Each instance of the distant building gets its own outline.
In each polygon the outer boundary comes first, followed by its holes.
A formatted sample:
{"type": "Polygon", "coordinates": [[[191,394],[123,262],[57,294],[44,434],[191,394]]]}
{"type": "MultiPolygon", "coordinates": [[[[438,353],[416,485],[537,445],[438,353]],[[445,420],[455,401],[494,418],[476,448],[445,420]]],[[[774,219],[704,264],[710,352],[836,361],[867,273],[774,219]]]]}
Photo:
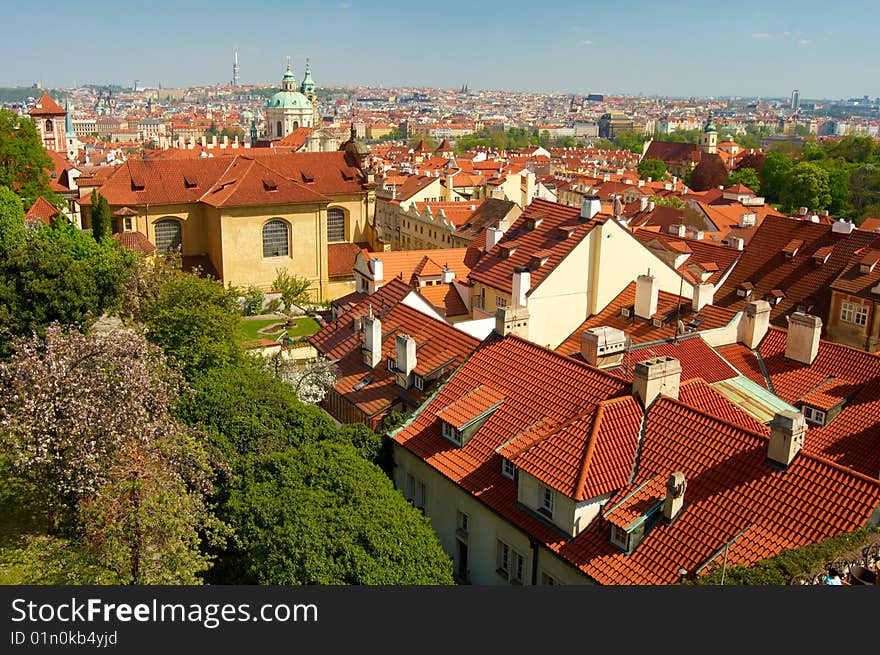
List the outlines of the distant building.
{"type": "Polygon", "coordinates": [[[234,52],[234,60],[232,70],[232,81],[231,79],[232,86],[236,87],[240,85],[240,75],[237,48],[234,52]]]}
{"type": "Polygon", "coordinates": [[[28,112],[35,122],[43,145],[46,150],[53,152],[66,153],[67,149],[65,129],[65,119],[68,113],[55,102],[48,93],[44,93],[34,107],[28,112]]]}
{"type": "Polygon", "coordinates": [[[634,127],[634,120],[621,112],[612,111],[605,114],[599,119],[598,128],[598,136],[602,138],[614,138],[619,132],[628,131],[632,131],[634,127]]]}
{"type": "Polygon", "coordinates": [[[281,90],[270,98],[265,109],[266,125],[265,138],[272,141],[281,139],[302,127],[307,128],[313,128],[318,125],[317,102],[315,87],[310,70],[310,65],[307,63],[304,79],[298,90],[288,57],[287,68],[281,83],[281,90]]]}
{"type": "Polygon", "coordinates": [[[790,102],[791,110],[795,112],[799,110],[800,106],[799,97],[799,90],[795,89],[792,93],[790,102]]]}

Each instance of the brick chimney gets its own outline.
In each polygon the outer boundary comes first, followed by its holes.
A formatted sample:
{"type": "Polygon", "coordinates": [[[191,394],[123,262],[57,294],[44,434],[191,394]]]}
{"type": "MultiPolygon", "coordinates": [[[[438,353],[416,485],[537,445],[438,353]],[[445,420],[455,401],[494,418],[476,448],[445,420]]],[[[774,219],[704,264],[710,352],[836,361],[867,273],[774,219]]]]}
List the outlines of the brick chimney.
{"type": "Polygon", "coordinates": [[[772,461],[787,467],[793,460],[803,446],[806,432],[806,424],[803,414],[797,411],[786,410],[775,414],[771,424],[771,432],[768,447],[768,459],[772,461]]]}
{"type": "Polygon", "coordinates": [[[822,324],[821,318],[800,312],[795,312],[789,317],[789,321],[786,340],[785,357],[810,366],[815,359],[818,353],[822,324]]]}
{"type": "Polygon", "coordinates": [[[638,276],[636,283],[636,295],[634,309],[635,315],[641,318],[649,319],[657,312],[659,289],[659,285],[655,277],[651,275],[649,270],[648,274],[638,276]]]}
{"type": "Polygon", "coordinates": [[[686,481],[684,472],[677,471],[670,474],[666,484],[666,488],[667,492],[662,505],[662,514],[666,520],[671,522],[675,519],[682,509],[684,504],[684,495],[686,488],[686,481]]]}
{"type": "Polygon", "coordinates": [[[364,340],[364,345],[362,349],[363,359],[364,364],[370,368],[374,368],[382,361],[382,329],[381,320],[377,317],[373,317],[371,308],[369,315],[363,318],[364,340]]]}
{"type": "Polygon", "coordinates": [[[750,302],[746,304],[745,311],[739,327],[740,335],[738,340],[742,342],[750,349],[756,349],[768,331],[770,319],[770,313],[771,309],[769,303],[764,300],[759,300],[750,302]]]}
{"type": "Polygon", "coordinates": [[[679,360],[664,356],[640,362],[635,365],[633,372],[633,393],[638,396],[646,408],[651,405],[658,395],[663,394],[676,400],[679,396],[679,389],[681,373],[681,366],[679,360]]]}

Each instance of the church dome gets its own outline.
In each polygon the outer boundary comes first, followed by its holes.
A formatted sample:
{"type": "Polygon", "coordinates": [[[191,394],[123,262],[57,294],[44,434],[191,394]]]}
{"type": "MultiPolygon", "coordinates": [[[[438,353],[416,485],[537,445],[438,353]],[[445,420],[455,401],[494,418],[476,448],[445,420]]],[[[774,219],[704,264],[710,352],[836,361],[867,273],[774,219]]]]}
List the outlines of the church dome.
{"type": "Polygon", "coordinates": [[[273,95],[269,100],[267,104],[267,108],[298,109],[312,109],[312,105],[306,96],[299,92],[295,91],[286,91],[282,90],[273,95]]]}

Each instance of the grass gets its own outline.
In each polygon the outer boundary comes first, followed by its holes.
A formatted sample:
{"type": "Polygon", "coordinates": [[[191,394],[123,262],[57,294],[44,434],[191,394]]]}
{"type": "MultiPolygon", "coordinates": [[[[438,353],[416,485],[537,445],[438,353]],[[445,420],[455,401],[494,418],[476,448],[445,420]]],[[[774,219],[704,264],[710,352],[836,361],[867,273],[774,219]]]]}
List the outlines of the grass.
{"type": "MultiPolygon", "coordinates": [[[[262,338],[279,338],[284,332],[283,327],[286,320],[282,318],[275,319],[242,320],[242,329],[247,340],[254,340],[262,338]],[[260,330],[274,324],[278,326],[278,330],[274,330],[270,333],[260,333],[260,330]]],[[[295,326],[287,330],[288,335],[294,339],[298,337],[309,336],[320,330],[320,325],[315,319],[309,316],[300,316],[295,321],[295,326]]]]}
{"type": "Polygon", "coordinates": [[[45,513],[33,502],[34,490],[32,485],[14,476],[6,462],[0,457],[0,585],[60,585],[113,584],[112,575],[105,569],[96,564],[76,541],[64,537],[49,535],[46,531],[47,518],[45,513]]]}

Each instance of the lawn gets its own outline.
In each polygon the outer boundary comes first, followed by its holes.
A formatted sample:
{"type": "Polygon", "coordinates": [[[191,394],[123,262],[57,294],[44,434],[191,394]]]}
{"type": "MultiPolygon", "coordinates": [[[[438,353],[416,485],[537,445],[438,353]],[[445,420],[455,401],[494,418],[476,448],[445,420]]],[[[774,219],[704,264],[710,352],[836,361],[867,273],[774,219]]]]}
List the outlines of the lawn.
{"type": "MultiPolygon", "coordinates": [[[[244,320],[241,321],[246,340],[254,340],[262,338],[274,338],[276,339],[282,335],[285,318],[272,319],[244,320]],[[273,330],[271,334],[261,333],[258,331],[273,324],[278,326],[278,330],[273,330]]],[[[315,319],[309,316],[304,316],[296,318],[295,326],[287,331],[289,336],[294,339],[298,337],[309,336],[320,330],[320,325],[315,319]]]]}

